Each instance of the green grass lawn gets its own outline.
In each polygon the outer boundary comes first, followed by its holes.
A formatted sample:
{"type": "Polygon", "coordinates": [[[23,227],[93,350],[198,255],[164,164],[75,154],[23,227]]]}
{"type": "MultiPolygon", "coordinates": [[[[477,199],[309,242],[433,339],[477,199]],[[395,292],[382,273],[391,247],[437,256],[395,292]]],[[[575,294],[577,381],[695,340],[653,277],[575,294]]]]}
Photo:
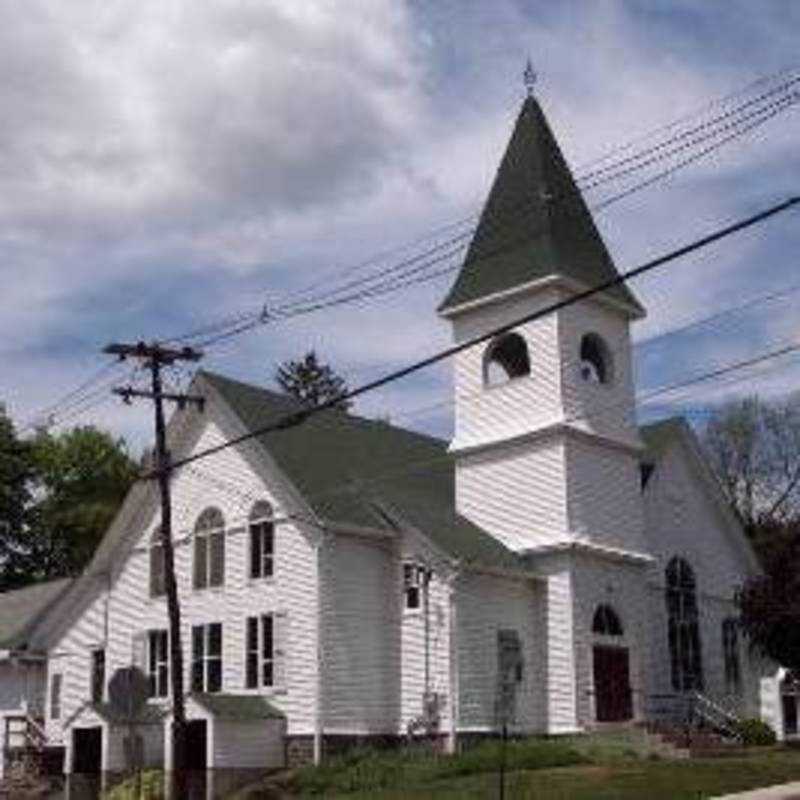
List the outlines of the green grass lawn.
{"type": "MultiPolygon", "coordinates": [[[[505,797],[511,800],[698,800],[728,793],[800,779],[800,752],[777,752],[738,758],[724,758],[671,762],[640,761],[625,764],[581,766],[514,772],[507,776],[505,797]]],[[[385,791],[325,795],[340,800],[399,800],[406,797],[416,800],[454,800],[458,798],[499,798],[499,783],[497,774],[481,774],[454,780],[441,781],[425,787],[410,787],[385,791]]]]}
{"type": "MultiPolygon", "coordinates": [[[[626,734],[555,739],[531,739],[509,744],[506,754],[507,772],[505,791],[507,800],[527,798],[565,800],[692,800],[800,779],[800,750],[780,748],[757,750],[742,756],[701,760],[654,760],[642,738],[633,732],[626,734]]],[[[432,757],[424,753],[361,751],[330,762],[318,768],[310,767],[283,775],[236,794],[231,800],[259,800],[292,796],[336,798],[340,800],[387,800],[437,798],[499,798],[499,743],[488,742],[455,757],[432,757]]]]}

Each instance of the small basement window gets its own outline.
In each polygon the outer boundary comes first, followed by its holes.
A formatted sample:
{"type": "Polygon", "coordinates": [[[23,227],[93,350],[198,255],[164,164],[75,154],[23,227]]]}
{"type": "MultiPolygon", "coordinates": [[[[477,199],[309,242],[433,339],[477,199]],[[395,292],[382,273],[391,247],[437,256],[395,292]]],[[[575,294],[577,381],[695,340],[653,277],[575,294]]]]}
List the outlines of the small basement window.
{"type": "Polygon", "coordinates": [[[530,361],[527,346],[524,339],[520,334],[512,332],[502,335],[493,341],[486,350],[484,368],[484,383],[488,386],[496,386],[507,382],[512,379],[526,376],[530,374],[530,361]]]}
{"type": "Polygon", "coordinates": [[[590,333],[582,337],[580,349],[580,375],[583,380],[590,383],[606,384],[612,380],[612,363],[611,352],[604,340],[598,334],[590,333]]]}

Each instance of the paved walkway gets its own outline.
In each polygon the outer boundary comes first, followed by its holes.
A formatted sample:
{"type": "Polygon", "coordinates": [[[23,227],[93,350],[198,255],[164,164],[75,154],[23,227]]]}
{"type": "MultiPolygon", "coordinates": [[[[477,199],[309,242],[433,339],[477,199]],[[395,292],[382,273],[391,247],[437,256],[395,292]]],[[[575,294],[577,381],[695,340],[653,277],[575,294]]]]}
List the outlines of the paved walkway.
{"type": "Polygon", "coordinates": [[[726,795],[723,797],[718,797],[713,800],[800,800],[800,781],[790,783],[761,788],[740,793],[726,795]]]}

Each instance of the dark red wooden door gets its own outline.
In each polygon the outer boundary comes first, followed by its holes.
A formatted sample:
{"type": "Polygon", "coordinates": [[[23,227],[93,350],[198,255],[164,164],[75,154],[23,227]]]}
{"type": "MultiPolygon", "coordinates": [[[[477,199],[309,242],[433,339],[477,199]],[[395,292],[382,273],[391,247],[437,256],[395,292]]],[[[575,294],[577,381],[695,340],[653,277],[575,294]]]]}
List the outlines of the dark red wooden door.
{"type": "Polygon", "coordinates": [[[603,646],[594,646],[594,683],[597,721],[604,722],[624,721],[632,718],[632,708],[629,671],[629,654],[627,648],[603,646]]]}

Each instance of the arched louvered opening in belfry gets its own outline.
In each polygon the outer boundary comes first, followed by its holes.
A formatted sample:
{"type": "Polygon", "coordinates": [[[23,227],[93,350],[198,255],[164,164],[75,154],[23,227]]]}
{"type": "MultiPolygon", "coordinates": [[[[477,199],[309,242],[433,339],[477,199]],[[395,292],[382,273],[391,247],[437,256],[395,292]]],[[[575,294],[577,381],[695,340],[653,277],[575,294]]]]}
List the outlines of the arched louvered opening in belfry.
{"type": "Polygon", "coordinates": [[[488,386],[496,386],[507,382],[513,379],[530,375],[530,360],[527,345],[524,339],[519,333],[509,332],[494,339],[487,348],[484,359],[484,383],[488,386]]]}
{"type": "Polygon", "coordinates": [[[195,589],[201,589],[213,586],[220,586],[224,584],[225,567],[225,523],[223,513],[216,507],[208,507],[201,512],[195,524],[194,531],[194,556],[193,585],[195,589]]]}
{"type": "Polygon", "coordinates": [[[668,640],[670,659],[672,688],[677,691],[686,691],[703,688],[703,673],[696,580],[694,571],[686,560],[676,556],[670,560],[665,571],[666,587],[666,601],[668,620],[668,640]]]}
{"type": "Polygon", "coordinates": [[[614,609],[610,605],[602,604],[597,607],[594,615],[592,625],[592,633],[600,635],[621,637],[624,632],[619,617],[614,609]]]}
{"type": "Polygon", "coordinates": [[[597,333],[588,333],[582,337],[580,348],[580,375],[583,380],[590,383],[608,384],[613,380],[613,361],[610,349],[604,340],[597,333]]]}
{"type": "Polygon", "coordinates": [[[272,577],[274,570],[274,514],[272,506],[267,501],[257,501],[252,508],[249,517],[250,555],[250,577],[254,579],[272,577]]]}

